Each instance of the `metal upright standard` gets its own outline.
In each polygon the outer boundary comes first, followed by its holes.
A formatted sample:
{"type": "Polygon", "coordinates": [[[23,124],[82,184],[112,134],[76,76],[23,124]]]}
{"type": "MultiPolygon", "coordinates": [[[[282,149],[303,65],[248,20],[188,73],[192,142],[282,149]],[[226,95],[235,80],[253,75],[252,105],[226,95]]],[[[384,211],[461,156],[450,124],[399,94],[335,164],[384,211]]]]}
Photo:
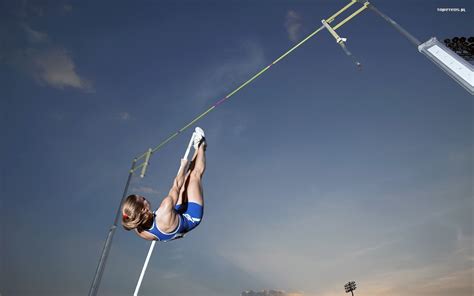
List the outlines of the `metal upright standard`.
{"type": "Polygon", "coordinates": [[[140,177],[144,177],[152,152],[153,154],[151,147],[147,152],[138,157],[134,158],[131,166],[121,200],[116,213],[113,224],[111,226],[108,233],[99,261],[89,292],[88,296],[95,296],[97,295],[107,259],[110,252],[111,247],[114,235],[120,219],[122,218],[121,211],[121,206],[123,202],[127,196],[129,187],[132,177],[137,170],[141,169],[140,177]],[[137,162],[144,158],[144,160],[141,164],[137,165],[137,162]]]}
{"type": "Polygon", "coordinates": [[[127,195],[130,182],[134,172],[137,159],[135,158],[132,162],[131,169],[130,169],[120,204],[116,213],[114,221],[112,225],[109,230],[97,268],[95,273],[94,278],[89,291],[89,296],[96,296],[97,294],[100,283],[103,273],[108,256],[111,246],[114,234],[116,230],[119,220],[121,216],[121,206],[120,206],[127,195]]]}

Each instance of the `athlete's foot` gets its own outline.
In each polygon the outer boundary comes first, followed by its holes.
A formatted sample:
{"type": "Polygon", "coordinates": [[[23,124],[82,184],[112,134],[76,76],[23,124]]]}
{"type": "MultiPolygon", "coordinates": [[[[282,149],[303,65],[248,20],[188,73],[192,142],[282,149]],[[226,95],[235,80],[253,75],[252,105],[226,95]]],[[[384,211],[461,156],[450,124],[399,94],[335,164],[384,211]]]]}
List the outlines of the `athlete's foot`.
{"type": "Polygon", "coordinates": [[[206,149],[207,145],[205,139],[205,134],[203,130],[199,127],[197,127],[195,128],[194,137],[194,141],[193,146],[195,149],[196,151],[202,145],[204,145],[204,147],[202,148],[206,149]]]}

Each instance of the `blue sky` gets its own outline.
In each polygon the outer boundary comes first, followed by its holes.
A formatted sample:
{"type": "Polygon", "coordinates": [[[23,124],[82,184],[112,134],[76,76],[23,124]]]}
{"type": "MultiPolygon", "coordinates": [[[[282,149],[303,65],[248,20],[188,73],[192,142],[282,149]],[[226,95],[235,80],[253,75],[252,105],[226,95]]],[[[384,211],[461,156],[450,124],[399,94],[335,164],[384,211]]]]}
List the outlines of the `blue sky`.
{"type": "MultiPolygon", "coordinates": [[[[208,155],[204,186],[206,204],[204,222],[184,239],[157,246],[142,286],[141,295],[169,295],[222,296],[241,295],[242,291],[271,289],[295,296],[342,296],[344,283],[353,280],[359,284],[355,295],[471,295],[473,273],[473,97],[418,52],[414,46],[369,10],[338,30],[341,36],[348,38],[348,47],[364,66],[360,72],[327,32],[321,32],[198,123],[207,133],[208,155]]],[[[0,3],[1,19],[0,75],[3,142],[0,257],[1,295],[83,295],[88,292],[105,238],[118,206],[132,158],[163,140],[270,63],[321,25],[320,21],[346,5],[346,1],[281,1],[62,1],[9,1],[0,3]]],[[[448,5],[442,1],[375,1],[375,5],[422,41],[474,35],[468,24],[472,19],[473,1],[451,1],[448,7],[465,8],[467,13],[440,12],[436,9],[448,5]]],[[[119,228],[101,285],[100,295],[131,295],[150,244],[119,228]]],[[[190,135],[190,129],[154,155],[146,179],[133,178],[130,192],[144,194],[156,206],[168,191],[190,135]]]]}

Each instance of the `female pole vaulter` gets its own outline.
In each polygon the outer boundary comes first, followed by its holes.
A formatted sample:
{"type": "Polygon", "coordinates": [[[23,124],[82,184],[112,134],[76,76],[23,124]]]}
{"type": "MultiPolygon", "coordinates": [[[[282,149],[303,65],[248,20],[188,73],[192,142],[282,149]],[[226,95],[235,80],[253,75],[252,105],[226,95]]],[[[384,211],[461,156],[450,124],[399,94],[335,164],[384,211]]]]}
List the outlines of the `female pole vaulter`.
{"type": "Polygon", "coordinates": [[[187,233],[199,225],[203,216],[203,207],[204,205],[202,183],[201,181],[205,170],[205,152],[207,145],[205,139],[204,131],[197,126],[193,135],[194,139],[193,145],[195,152],[191,162],[186,159],[181,159],[181,164],[178,173],[168,194],[163,200],[157,210],[153,212],[151,209],[151,205],[145,197],[137,195],[131,195],[127,197],[122,205],[122,225],[127,230],[135,230],[136,234],[145,240],[169,241],[183,237],[187,233]]]}

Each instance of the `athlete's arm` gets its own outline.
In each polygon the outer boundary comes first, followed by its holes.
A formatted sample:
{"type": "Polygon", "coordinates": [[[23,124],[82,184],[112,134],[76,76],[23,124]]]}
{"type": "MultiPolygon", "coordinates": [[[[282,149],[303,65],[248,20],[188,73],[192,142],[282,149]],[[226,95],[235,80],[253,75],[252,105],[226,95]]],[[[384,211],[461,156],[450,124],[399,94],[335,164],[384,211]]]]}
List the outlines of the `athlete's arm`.
{"type": "Polygon", "coordinates": [[[185,182],[186,169],[189,162],[187,159],[181,159],[181,165],[179,169],[178,173],[174,180],[173,184],[169,192],[168,196],[168,198],[169,196],[172,200],[173,209],[176,204],[177,204],[179,196],[180,191],[185,182]]]}
{"type": "Polygon", "coordinates": [[[135,228],[135,233],[142,238],[148,240],[155,240],[156,238],[152,235],[144,231],[140,232],[136,229],[135,228]]]}
{"type": "Polygon", "coordinates": [[[173,226],[175,226],[179,218],[177,213],[175,210],[175,204],[173,200],[170,196],[166,196],[163,200],[160,206],[157,210],[156,212],[157,218],[157,226],[162,230],[166,232],[172,231],[173,226]]]}
{"type": "Polygon", "coordinates": [[[178,173],[173,182],[173,184],[169,192],[168,196],[164,198],[161,204],[156,213],[158,218],[157,222],[159,227],[164,230],[176,224],[176,220],[178,219],[175,207],[178,201],[180,191],[183,186],[185,182],[185,178],[187,166],[189,162],[187,159],[181,159],[181,164],[178,173]]]}

